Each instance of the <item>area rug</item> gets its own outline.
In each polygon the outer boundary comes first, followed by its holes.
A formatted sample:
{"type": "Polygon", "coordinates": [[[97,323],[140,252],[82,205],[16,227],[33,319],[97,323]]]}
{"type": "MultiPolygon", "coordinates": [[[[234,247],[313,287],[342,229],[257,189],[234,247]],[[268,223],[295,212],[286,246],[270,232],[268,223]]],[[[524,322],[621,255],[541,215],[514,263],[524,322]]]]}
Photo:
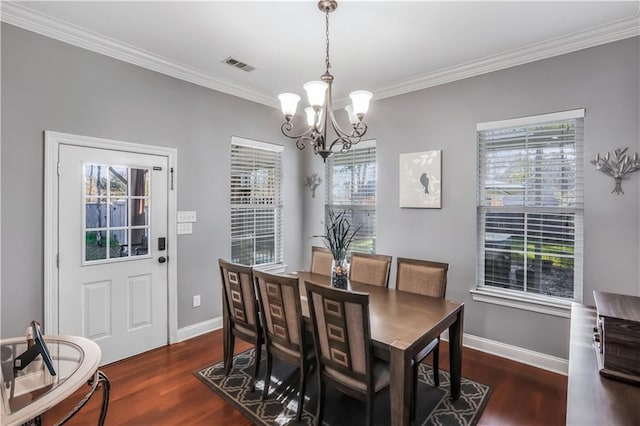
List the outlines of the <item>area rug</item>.
{"type": "MultiPolygon", "coordinates": [[[[195,376],[211,389],[237,408],[258,425],[315,425],[316,397],[316,387],[315,372],[311,376],[307,388],[302,418],[300,423],[295,422],[295,415],[297,408],[297,387],[299,380],[299,370],[274,358],[269,396],[264,401],[260,401],[264,383],[262,379],[266,366],[263,354],[259,377],[255,385],[255,390],[251,391],[251,382],[253,369],[254,350],[250,349],[235,356],[232,369],[229,376],[225,377],[223,363],[218,363],[194,372],[195,376]]],[[[461,396],[456,402],[449,398],[450,378],[448,371],[440,370],[440,385],[437,389],[433,385],[433,371],[431,367],[421,363],[419,372],[418,397],[418,406],[415,424],[452,426],[457,425],[476,425],[491,394],[491,387],[466,378],[462,377],[461,396]]],[[[365,416],[365,403],[343,394],[327,386],[323,424],[333,426],[363,424],[365,416]]],[[[387,390],[376,396],[374,404],[374,425],[390,425],[389,394],[387,390]]]]}

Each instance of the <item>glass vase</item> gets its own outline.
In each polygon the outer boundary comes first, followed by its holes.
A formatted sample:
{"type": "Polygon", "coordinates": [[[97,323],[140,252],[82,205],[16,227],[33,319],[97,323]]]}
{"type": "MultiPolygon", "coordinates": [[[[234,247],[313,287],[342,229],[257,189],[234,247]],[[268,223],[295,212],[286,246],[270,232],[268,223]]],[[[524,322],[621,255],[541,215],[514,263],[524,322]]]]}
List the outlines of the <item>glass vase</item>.
{"type": "Polygon", "coordinates": [[[346,256],[340,259],[333,259],[332,263],[331,278],[331,283],[332,287],[342,289],[347,289],[348,277],[348,268],[346,256]]]}

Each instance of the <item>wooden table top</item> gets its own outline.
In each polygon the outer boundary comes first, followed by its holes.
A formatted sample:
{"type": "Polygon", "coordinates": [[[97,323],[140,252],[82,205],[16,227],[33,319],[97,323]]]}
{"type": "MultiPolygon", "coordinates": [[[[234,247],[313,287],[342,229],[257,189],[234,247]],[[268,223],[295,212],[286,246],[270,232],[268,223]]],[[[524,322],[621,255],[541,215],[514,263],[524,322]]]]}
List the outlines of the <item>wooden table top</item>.
{"type": "MultiPolygon", "coordinates": [[[[394,343],[403,342],[409,347],[421,349],[421,346],[437,337],[456,320],[456,315],[464,305],[455,301],[419,295],[407,292],[354,282],[350,282],[350,290],[369,293],[371,336],[377,346],[387,349],[394,343]]],[[[304,287],[304,281],[309,281],[321,285],[330,286],[331,282],[330,277],[308,272],[299,272],[291,274],[298,276],[300,282],[302,299],[306,301],[306,291],[304,287]]],[[[303,302],[303,314],[308,317],[308,307],[303,302]]]]}

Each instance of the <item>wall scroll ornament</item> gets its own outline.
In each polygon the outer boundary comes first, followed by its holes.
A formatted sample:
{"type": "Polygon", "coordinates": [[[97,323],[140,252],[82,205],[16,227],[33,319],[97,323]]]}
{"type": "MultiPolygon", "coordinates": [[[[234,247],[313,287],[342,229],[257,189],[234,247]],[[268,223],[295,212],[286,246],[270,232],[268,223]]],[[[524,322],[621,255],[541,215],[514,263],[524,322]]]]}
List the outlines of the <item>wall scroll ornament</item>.
{"type": "Polygon", "coordinates": [[[317,173],[313,173],[312,175],[305,177],[305,186],[310,188],[310,189],[312,193],[312,198],[315,198],[315,191],[317,187],[321,184],[322,180],[318,175],[317,173]]]}
{"type": "Polygon", "coordinates": [[[615,181],[615,186],[612,192],[619,195],[624,193],[621,187],[621,183],[625,176],[640,170],[640,163],[637,152],[631,158],[626,155],[627,148],[621,149],[614,149],[613,159],[608,151],[604,157],[600,157],[600,153],[596,155],[596,159],[590,162],[595,165],[597,170],[599,170],[609,176],[613,177],[615,181]]]}

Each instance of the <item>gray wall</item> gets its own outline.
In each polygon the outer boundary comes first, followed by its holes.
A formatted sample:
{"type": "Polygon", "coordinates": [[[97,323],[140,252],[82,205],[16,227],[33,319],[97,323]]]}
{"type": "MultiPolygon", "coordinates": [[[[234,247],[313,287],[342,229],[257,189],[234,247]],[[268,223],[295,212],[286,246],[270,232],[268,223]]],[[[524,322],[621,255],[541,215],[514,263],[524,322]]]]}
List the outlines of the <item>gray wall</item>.
{"type": "MultiPolygon", "coordinates": [[[[584,302],[593,304],[592,290],[598,289],[635,295],[640,294],[638,265],[639,253],[639,209],[640,173],[623,183],[624,196],[610,194],[615,182],[588,163],[598,152],[602,154],[615,148],[629,146],[631,152],[640,151],[639,120],[639,38],[633,38],[428,89],[374,102],[367,119],[370,137],[377,139],[378,167],[377,252],[391,255],[444,261],[450,264],[447,296],[465,303],[465,332],[474,335],[564,358],[568,357],[569,321],[562,318],[473,301],[469,291],[475,287],[476,243],[476,123],[485,122],[579,108],[586,108],[585,125],[584,302]],[[443,149],[443,209],[400,209],[398,203],[399,153],[443,149]]],[[[322,198],[315,198],[307,209],[306,236],[320,232],[322,198]]]]}
{"type": "MultiPolygon", "coordinates": [[[[585,238],[584,301],[591,304],[593,288],[640,295],[639,263],[640,209],[640,175],[624,182],[625,196],[610,195],[614,182],[590,166],[588,160],[613,148],[629,146],[631,152],[640,151],[639,122],[639,38],[633,38],[373,103],[368,119],[370,136],[378,141],[378,252],[393,255],[446,261],[450,263],[448,297],[466,302],[465,332],[563,358],[568,356],[568,321],[560,318],[472,301],[469,290],[475,287],[476,237],[475,194],[476,172],[476,123],[585,107],[585,238]],[[443,208],[437,211],[398,208],[398,154],[431,149],[443,149],[443,208]]],[[[219,282],[215,259],[229,256],[228,184],[230,139],[232,135],[285,144],[285,261],[291,270],[309,265],[308,246],[321,243],[307,238],[322,231],[324,184],[317,189],[315,199],[302,184],[302,177],[316,171],[324,178],[322,161],[307,150],[301,153],[279,134],[280,112],[272,109],[171,78],[2,24],[2,48],[1,245],[2,249],[1,336],[20,335],[31,318],[43,319],[42,239],[43,224],[43,129],[179,148],[179,209],[199,212],[193,235],[179,236],[179,328],[220,316],[219,282]],[[191,308],[192,294],[202,294],[202,308],[191,308]]]]}
{"type": "Polygon", "coordinates": [[[301,207],[302,182],[298,150],[279,133],[281,114],[276,110],[175,79],[22,30],[2,23],[2,187],[1,242],[2,246],[1,307],[1,337],[21,335],[31,319],[43,320],[43,131],[47,130],[178,148],[178,210],[197,210],[198,222],[193,225],[193,234],[178,236],[178,326],[182,327],[221,316],[221,305],[217,257],[230,257],[229,206],[228,190],[231,135],[284,144],[285,260],[292,268],[300,268],[299,240],[302,229],[301,207]],[[192,297],[201,294],[202,304],[200,308],[191,308],[192,297]]]}

